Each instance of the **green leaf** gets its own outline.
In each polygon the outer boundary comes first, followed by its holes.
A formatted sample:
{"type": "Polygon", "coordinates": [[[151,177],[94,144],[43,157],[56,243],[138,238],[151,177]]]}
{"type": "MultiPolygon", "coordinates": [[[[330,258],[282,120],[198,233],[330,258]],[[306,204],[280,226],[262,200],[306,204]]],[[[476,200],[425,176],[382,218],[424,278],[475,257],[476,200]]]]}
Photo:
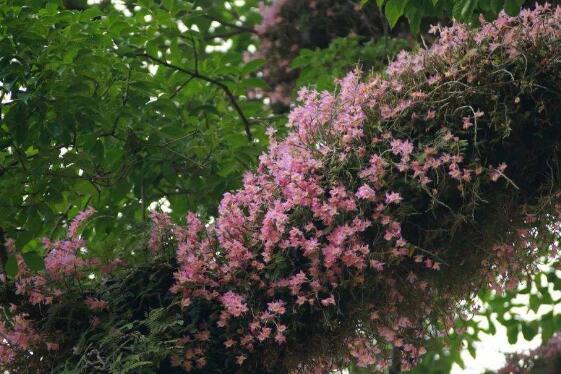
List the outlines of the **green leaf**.
{"type": "Polygon", "coordinates": [[[5,266],[5,271],[7,276],[11,278],[13,278],[17,275],[18,271],[18,267],[16,257],[14,256],[10,256],[7,260],[5,266]]]}
{"type": "Polygon", "coordinates": [[[488,324],[489,328],[488,327],[488,332],[490,335],[494,335],[496,333],[496,329],[495,324],[491,319],[489,316],[487,319],[488,320],[488,324]]]}
{"type": "Polygon", "coordinates": [[[540,292],[542,296],[541,300],[541,304],[549,305],[554,304],[554,302],[550,293],[549,292],[548,287],[545,287],[540,289],[540,292]]]}
{"type": "Polygon", "coordinates": [[[238,87],[241,88],[247,89],[248,88],[255,88],[270,89],[269,85],[262,79],[258,78],[249,78],[244,80],[243,80],[238,87]]]}
{"type": "Polygon", "coordinates": [[[458,0],[454,5],[453,11],[453,15],[456,19],[465,21],[470,19],[472,16],[475,8],[477,4],[478,0],[458,0]]]}
{"type": "Polygon", "coordinates": [[[266,61],[263,59],[256,59],[249,62],[245,65],[244,66],[241,71],[242,75],[245,75],[249,73],[254,72],[261,68],[265,63],[266,61]]]}
{"type": "Polygon", "coordinates": [[[36,252],[29,252],[23,254],[23,257],[26,264],[29,268],[31,270],[35,272],[40,271],[44,269],[44,261],[43,257],[36,252]]]}
{"type": "Polygon", "coordinates": [[[538,332],[536,327],[531,325],[530,323],[523,323],[521,328],[524,339],[528,340],[529,341],[533,339],[537,334],[538,332]]]}
{"type": "Polygon", "coordinates": [[[543,316],[541,320],[542,342],[545,344],[553,334],[555,331],[555,323],[553,317],[553,312],[549,312],[543,316]]]}
{"type": "Polygon", "coordinates": [[[518,339],[519,327],[518,323],[515,323],[508,326],[507,331],[507,336],[509,344],[514,344],[516,343],[518,339]]]}
{"type": "Polygon", "coordinates": [[[472,357],[472,358],[476,358],[476,350],[474,345],[472,344],[468,344],[468,351],[472,357]]]}
{"type": "Polygon", "coordinates": [[[389,23],[392,28],[396,25],[399,18],[403,15],[405,7],[409,0],[388,0],[385,6],[384,12],[387,19],[389,23]]]}
{"type": "Polygon", "coordinates": [[[534,294],[531,294],[529,298],[529,309],[536,313],[538,310],[541,304],[540,300],[538,296],[534,294]]]}
{"type": "Polygon", "coordinates": [[[348,370],[349,374],[367,374],[372,373],[372,370],[367,368],[358,367],[354,362],[352,362],[349,367],[348,370]]]}
{"type": "Polygon", "coordinates": [[[495,15],[499,13],[502,8],[503,8],[504,0],[490,0],[490,7],[493,12],[495,15]]]}
{"type": "Polygon", "coordinates": [[[174,9],[175,5],[175,0],[162,0],[162,5],[167,9],[171,11],[174,9]]]}
{"type": "Polygon", "coordinates": [[[411,30],[415,34],[420,33],[421,22],[424,17],[433,13],[433,10],[430,3],[425,2],[415,3],[409,2],[404,11],[404,13],[407,17],[411,30]]]}
{"type": "Polygon", "coordinates": [[[520,11],[521,7],[524,2],[524,0],[506,0],[504,6],[504,8],[507,14],[511,16],[516,16],[520,11]]]}

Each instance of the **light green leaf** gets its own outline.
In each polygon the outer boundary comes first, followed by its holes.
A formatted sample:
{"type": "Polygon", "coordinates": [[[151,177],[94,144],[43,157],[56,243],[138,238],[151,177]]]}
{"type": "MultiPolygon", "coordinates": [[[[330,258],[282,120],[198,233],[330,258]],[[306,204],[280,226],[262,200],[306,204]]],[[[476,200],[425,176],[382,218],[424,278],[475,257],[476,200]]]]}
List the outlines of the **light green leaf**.
{"type": "Polygon", "coordinates": [[[385,6],[384,12],[387,19],[389,23],[392,28],[396,25],[399,18],[403,15],[405,7],[409,0],[388,0],[385,6]]]}
{"type": "Polygon", "coordinates": [[[517,15],[520,11],[521,7],[524,2],[523,0],[506,0],[504,6],[505,11],[508,15],[513,16],[517,15]]]}
{"type": "Polygon", "coordinates": [[[242,75],[245,75],[252,72],[256,71],[262,67],[265,63],[265,59],[256,59],[249,62],[243,67],[241,71],[242,75]]]}
{"type": "Polygon", "coordinates": [[[453,11],[453,15],[456,19],[465,21],[470,19],[472,16],[475,8],[477,4],[478,0],[458,0],[454,5],[453,11]]]}

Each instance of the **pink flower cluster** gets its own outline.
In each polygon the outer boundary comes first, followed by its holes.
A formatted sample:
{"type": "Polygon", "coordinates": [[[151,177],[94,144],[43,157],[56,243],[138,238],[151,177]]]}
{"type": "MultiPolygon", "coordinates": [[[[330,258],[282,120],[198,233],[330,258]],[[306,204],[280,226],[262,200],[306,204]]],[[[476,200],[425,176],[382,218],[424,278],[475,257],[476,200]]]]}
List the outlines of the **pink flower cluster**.
{"type": "Polygon", "coordinates": [[[17,307],[13,304],[6,310],[1,310],[4,313],[14,314],[8,324],[0,320],[0,365],[13,361],[17,357],[23,355],[30,355],[32,347],[38,344],[42,341],[42,337],[36,331],[28,317],[25,313],[17,313],[17,307]]]}
{"type": "MultiPolygon", "coordinates": [[[[360,321],[360,330],[349,331],[347,357],[362,366],[387,367],[390,361],[387,343],[401,350],[402,368],[410,368],[425,351],[426,316],[436,316],[434,300],[439,299],[448,309],[443,317],[446,328],[453,328],[453,318],[462,312],[457,306],[457,296],[442,294],[434,275],[444,266],[440,258],[448,254],[440,248],[421,248],[418,243],[408,241],[403,226],[413,208],[413,199],[421,193],[437,203],[446,178],[446,193],[464,197],[481,184],[508,183],[506,165],[488,166],[466,158],[465,145],[490,118],[479,109],[473,107],[471,115],[459,111],[455,125],[445,124],[437,106],[427,108],[431,88],[464,75],[469,83],[475,80],[469,67],[455,63],[470,45],[515,60],[518,51],[540,41],[561,38],[561,7],[552,12],[548,6],[539,6],[533,11],[523,11],[519,17],[508,17],[503,13],[495,23],[484,23],[479,31],[471,31],[462,25],[438,29],[442,37],[431,48],[414,54],[403,53],[387,70],[387,78],[375,77],[364,83],[356,70],[341,80],[336,94],[303,90],[299,93],[301,105],[293,109],[289,117],[290,134],[282,141],[271,138],[268,152],[262,155],[257,172],[245,174],[242,190],[224,195],[216,223],[206,227],[191,213],[186,228],[176,228],[178,269],[172,291],[181,294],[186,307],[199,300],[215,301],[222,310],[208,317],[204,326],[215,325],[233,357],[247,357],[260,346],[289,342],[292,321],[305,311],[334,317],[347,289],[362,295],[362,309],[371,317],[360,321]],[[408,123],[412,130],[401,127],[400,123],[408,123]],[[436,72],[432,66],[443,66],[436,72]]],[[[511,286],[524,266],[500,261],[520,252],[529,253],[533,250],[520,232],[519,244],[497,244],[486,253],[481,275],[496,287],[511,286]]],[[[204,344],[197,342],[201,355],[176,359],[176,364],[189,368],[205,355],[204,344]]],[[[187,351],[194,345],[186,344],[187,351]]]]}
{"type": "Polygon", "coordinates": [[[77,229],[95,213],[95,209],[93,207],[89,207],[86,209],[78,213],[71,222],[68,228],[67,232],[67,236],[70,238],[74,238],[78,236],[77,229]]]}
{"type": "Polygon", "coordinates": [[[277,24],[282,20],[281,11],[283,7],[284,7],[288,0],[274,0],[269,6],[262,2],[259,5],[259,10],[262,18],[262,22],[256,26],[256,31],[260,34],[266,34],[267,30],[273,27],[277,24]]]}
{"type": "MultiPolygon", "coordinates": [[[[46,253],[44,257],[45,270],[35,272],[30,270],[24,258],[25,255],[17,251],[13,240],[9,239],[4,243],[10,255],[15,257],[17,263],[18,271],[14,280],[16,295],[26,296],[25,304],[33,306],[46,306],[62,301],[66,292],[87,275],[87,270],[95,267],[103,272],[108,272],[117,266],[121,266],[124,262],[116,259],[102,266],[96,259],[87,259],[77,252],[83,249],[86,253],[85,242],[78,234],[78,230],[96,211],[92,208],[88,208],[77,214],[68,226],[66,238],[62,240],[52,241],[47,238],[42,239],[46,253]]],[[[17,311],[21,307],[12,304],[0,320],[0,346],[0,367],[5,368],[17,358],[30,355],[33,350],[39,352],[44,349],[51,351],[59,349],[59,344],[55,341],[50,341],[33,327],[36,321],[32,321],[26,313],[17,311]]],[[[92,311],[102,311],[108,308],[107,302],[93,297],[85,297],[84,304],[92,311]]],[[[75,293],[72,297],[75,303],[75,293]]]]}
{"type": "Polygon", "coordinates": [[[152,227],[149,241],[148,245],[150,250],[154,253],[158,252],[169,231],[172,226],[172,223],[170,219],[167,215],[157,211],[153,211],[150,215],[152,222],[152,227]]]}

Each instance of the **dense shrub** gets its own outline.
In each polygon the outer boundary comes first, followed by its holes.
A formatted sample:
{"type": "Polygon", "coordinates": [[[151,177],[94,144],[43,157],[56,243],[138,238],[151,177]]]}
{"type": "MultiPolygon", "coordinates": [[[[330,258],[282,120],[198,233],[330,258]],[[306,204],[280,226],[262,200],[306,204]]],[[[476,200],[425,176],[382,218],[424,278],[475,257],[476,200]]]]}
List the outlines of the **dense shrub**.
{"type": "Polygon", "coordinates": [[[280,141],[271,136],[269,151],[261,156],[259,168],[245,175],[243,189],[224,195],[215,223],[189,213],[186,227],[176,225],[164,214],[154,213],[154,229],[148,242],[154,258],[145,265],[118,270],[124,264],[113,261],[98,272],[96,261],[79,254],[83,245],[75,229],[91,212],[85,213],[70,227],[67,240],[47,244],[46,270],[38,275],[27,271],[22,262],[10,308],[4,308],[2,366],[16,370],[24,365],[45,368],[66,360],[66,368],[103,372],[152,371],[171,372],[166,359],[174,366],[197,372],[323,372],[353,363],[360,367],[383,368],[391,364],[410,369],[424,353],[427,338],[449,332],[456,318],[465,318],[472,309],[471,299],[481,287],[510,288],[533,271],[537,258],[555,249],[554,232],[558,230],[559,148],[561,141],[561,8],[539,7],[515,17],[502,16],[474,31],[461,24],[448,28],[433,27],[441,38],[429,49],[412,54],[402,53],[383,75],[363,78],[358,70],[344,77],[335,93],[301,90],[300,103],[289,115],[290,134],[280,141]],[[95,271],[100,282],[87,280],[88,271],[95,271]],[[121,352],[127,352],[129,362],[120,367],[121,352]],[[166,261],[171,248],[176,248],[176,257],[166,261]]]}

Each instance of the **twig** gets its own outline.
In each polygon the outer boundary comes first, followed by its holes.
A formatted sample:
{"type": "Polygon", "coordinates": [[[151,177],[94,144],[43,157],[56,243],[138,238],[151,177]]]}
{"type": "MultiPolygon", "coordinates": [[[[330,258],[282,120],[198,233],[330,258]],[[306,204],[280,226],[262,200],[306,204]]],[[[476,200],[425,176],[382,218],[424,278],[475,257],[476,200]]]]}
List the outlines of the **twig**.
{"type": "Polygon", "coordinates": [[[172,95],[170,95],[169,99],[173,99],[184,87],[194,79],[196,78],[192,76],[191,77],[181,84],[175,91],[172,95]]]}
{"type": "Polygon", "coordinates": [[[250,124],[238,103],[235,97],[227,85],[215,79],[199,73],[190,69],[172,64],[160,58],[144,53],[137,54],[137,56],[146,58],[163,66],[179,71],[217,86],[224,92],[233,107],[240,117],[244,125],[246,136],[250,142],[253,138],[250,129],[250,124]]]}
{"type": "Polygon", "coordinates": [[[207,14],[208,15],[204,15],[204,17],[217,22],[225,26],[227,26],[238,30],[243,32],[247,32],[257,34],[256,30],[250,27],[244,26],[239,26],[237,25],[212,16],[207,14]]]}

